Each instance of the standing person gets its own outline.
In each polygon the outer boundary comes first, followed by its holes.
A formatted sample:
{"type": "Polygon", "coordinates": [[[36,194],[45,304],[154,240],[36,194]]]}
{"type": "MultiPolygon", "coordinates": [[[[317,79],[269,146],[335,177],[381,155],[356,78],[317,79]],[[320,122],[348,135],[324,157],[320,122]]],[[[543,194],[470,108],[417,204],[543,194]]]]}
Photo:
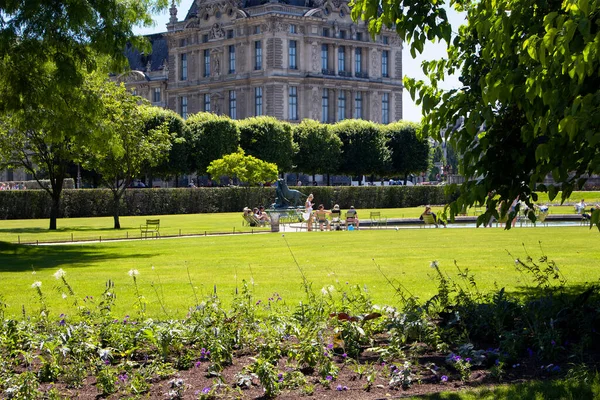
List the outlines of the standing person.
{"type": "Polygon", "coordinates": [[[308,231],[312,231],[313,216],[313,204],[312,200],[314,199],[313,193],[309,194],[305,203],[305,218],[307,222],[307,229],[308,231]]]}

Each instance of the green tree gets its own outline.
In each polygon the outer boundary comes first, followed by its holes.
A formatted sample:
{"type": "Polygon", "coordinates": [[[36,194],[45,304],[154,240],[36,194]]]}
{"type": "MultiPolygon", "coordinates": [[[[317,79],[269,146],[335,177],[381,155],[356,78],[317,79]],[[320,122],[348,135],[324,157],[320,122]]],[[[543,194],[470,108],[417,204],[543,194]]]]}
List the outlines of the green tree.
{"type": "Polygon", "coordinates": [[[109,140],[101,151],[87,150],[84,162],[85,166],[98,172],[101,176],[101,182],[110,189],[113,195],[113,207],[114,229],[120,229],[119,211],[121,199],[126,190],[130,185],[134,176],[140,172],[143,165],[147,163],[154,165],[167,156],[171,147],[169,125],[166,121],[159,125],[150,123],[155,116],[155,107],[144,105],[138,105],[139,97],[131,95],[123,85],[116,85],[112,82],[107,82],[99,94],[103,104],[103,118],[100,122],[99,129],[110,134],[109,140]]]}
{"type": "MultiPolygon", "coordinates": [[[[461,155],[460,172],[471,179],[463,184],[460,197],[450,207],[451,217],[465,205],[487,202],[488,212],[477,222],[482,223],[491,217],[499,200],[509,204],[518,197],[529,205],[538,198],[533,190],[548,191],[551,200],[562,190],[562,200],[566,199],[574,189],[581,188],[589,174],[600,174],[600,54],[598,50],[600,14],[600,2],[515,0],[451,1],[455,6],[467,13],[467,23],[459,28],[456,36],[451,42],[445,15],[440,8],[444,3],[431,0],[423,2],[394,0],[383,4],[382,12],[375,10],[381,3],[373,0],[358,0],[352,16],[369,20],[372,32],[376,32],[384,24],[391,27],[394,22],[396,30],[403,39],[412,40],[411,49],[419,51],[427,39],[445,39],[449,45],[447,59],[425,62],[423,68],[431,83],[405,79],[405,85],[422,106],[424,114],[424,134],[440,140],[440,132],[460,118],[464,117],[464,129],[453,132],[449,139],[457,152],[461,155]],[[439,83],[449,73],[460,73],[461,88],[447,91],[441,89],[439,83]],[[557,184],[545,187],[542,181],[551,174],[557,184]],[[419,12],[412,17],[400,17],[404,11],[419,12]],[[492,191],[499,196],[486,196],[492,191]]],[[[596,214],[593,219],[600,229],[600,214],[596,214]]]]}
{"type": "Polygon", "coordinates": [[[342,142],[337,135],[332,132],[329,125],[323,124],[317,121],[305,119],[294,128],[294,140],[298,147],[298,151],[294,158],[295,170],[308,173],[313,174],[313,182],[315,179],[314,174],[328,174],[328,185],[329,183],[329,174],[336,173],[341,162],[341,153],[342,142]]]}
{"type": "Polygon", "coordinates": [[[151,13],[166,9],[169,0],[91,0],[39,1],[5,0],[0,3],[0,111],[13,111],[44,103],[44,96],[51,96],[55,85],[65,88],[81,86],[86,78],[86,74],[99,68],[96,55],[110,56],[111,70],[116,71],[126,68],[127,62],[123,50],[128,42],[139,48],[147,48],[146,40],[132,34],[135,26],[152,26],[151,13]],[[44,77],[49,73],[52,77],[53,85],[48,86],[44,77]],[[48,70],[48,65],[54,66],[48,70]]]}
{"type": "Polygon", "coordinates": [[[409,174],[426,171],[429,167],[430,161],[430,147],[427,139],[419,137],[418,132],[420,128],[419,124],[408,122],[397,122],[382,127],[385,133],[387,141],[387,145],[390,151],[390,170],[394,173],[398,173],[402,175],[406,184],[409,174]]]}
{"type": "Polygon", "coordinates": [[[247,153],[265,161],[277,164],[280,171],[290,171],[292,168],[292,163],[293,157],[297,150],[293,140],[293,135],[291,125],[268,116],[260,116],[238,121],[240,132],[240,145],[247,153]]]}
{"type": "Polygon", "coordinates": [[[174,111],[157,107],[147,108],[145,115],[145,132],[161,127],[165,122],[168,126],[168,131],[170,135],[171,147],[168,155],[153,167],[154,159],[151,164],[146,162],[142,170],[151,177],[156,176],[166,179],[174,177],[177,185],[179,175],[191,173],[192,169],[190,164],[189,149],[190,136],[188,127],[183,119],[174,111]]]}
{"type": "Polygon", "coordinates": [[[340,168],[340,172],[352,175],[365,175],[380,174],[384,173],[389,157],[389,151],[386,146],[386,141],[384,131],[380,126],[372,122],[360,120],[344,120],[336,124],[331,127],[333,133],[337,135],[342,141],[342,162],[340,168]]]}
{"type": "Polygon", "coordinates": [[[206,171],[213,176],[223,176],[236,177],[239,181],[247,183],[250,187],[261,183],[273,182],[277,179],[278,173],[276,164],[272,163],[266,162],[250,155],[245,155],[244,149],[238,148],[238,151],[227,155],[222,158],[212,161],[206,171]]]}
{"type": "Polygon", "coordinates": [[[30,104],[23,103],[22,108],[5,113],[0,113],[0,168],[21,167],[30,172],[35,180],[49,179],[49,186],[40,185],[47,191],[51,198],[51,206],[49,230],[57,229],[57,220],[64,179],[68,177],[68,169],[71,162],[77,162],[86,156],[83,148],[95,148],[107,142],[107,133],[98,128],[98,122],[101,118],[102,105],[97,93],[106,77],[103,73],[87,75],[81,86],[71,87],[60,85],[55,79],[55,65],[46,61],[43,69],[38,66],[36,79],[39,84],[47,89],[38,93],[38,99],[30,104]]]}
{"type": "Polygon", "coordinates": [[[185,121],[190,131],[189,150],[191,168],[202,174],[207,172],[207,168],[212,161],[220,158],[237,150],[240,138],[239,130],[235,121],[225,116],[218,116],[214,114],[202,112],[191,116],[185,121]]]}

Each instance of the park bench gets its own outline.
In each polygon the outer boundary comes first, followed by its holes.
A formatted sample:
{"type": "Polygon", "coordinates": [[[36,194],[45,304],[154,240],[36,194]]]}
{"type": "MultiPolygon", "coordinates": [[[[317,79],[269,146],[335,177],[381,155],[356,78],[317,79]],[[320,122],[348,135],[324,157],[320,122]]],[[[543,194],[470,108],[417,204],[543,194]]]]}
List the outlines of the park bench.
{"type": "Polygon", "coordinates": [[[160,220],[158,219],[147,219],[145,224],[140,225],[141,236],[142,234],[146,239],[149,233],[152,237],[157,237],[157,239],[160,235],[159,231],[160,225],[160,220]]]}

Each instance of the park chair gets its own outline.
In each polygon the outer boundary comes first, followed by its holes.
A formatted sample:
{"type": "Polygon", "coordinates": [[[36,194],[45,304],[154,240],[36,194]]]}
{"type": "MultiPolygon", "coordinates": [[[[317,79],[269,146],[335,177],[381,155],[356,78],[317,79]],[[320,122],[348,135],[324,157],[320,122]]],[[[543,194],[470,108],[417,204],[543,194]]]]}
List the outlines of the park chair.
{"type": "Polygon", "coordinates": [[[338,208],[337,213],[335,209],[331,211],[331,220],[330,225],[332,230],[342,230],[343,226],[342,225],[341,216],[341,212],[338,208]]]}
{"type": "Polygon", "coordinates": [[[438,226],[432,214],[424,214],[422,215],[423,219],[422,218],[424,224],[420,226],[423,227],[431,227],[432,225],[436,227],[437,228],[438,226]]]}
{"type": "Polygon", "coordinates": [[[356,210],[351,209],[346,212],[345,217],[345,226],[347,231],[349,227],[349,226],[353,226],[355,230],[359,228],[359,223],[358,223],[356,210]]]}
{"type": "Polygon", "coordinates": [[[150,233],[151,237],[156,237],[156,238],[160,237],[159,229],[160,227],[160,220],[158,219],[147,219],[145,224],[140,225],[141,236],[142,234],[146,239],[150,233]]]}
{"type": "Polygon", "coordinates": [[[537,216],[536,223],[538,222],[544,225],[545,226],[549,225],[548,224],[546,220],[547,216],[548,216],[549,212],[548,210],[544,211],[540,211],[537,216]]]}
{"type": "Polygon", "coordinates": [[[315,224],[314,228],[317,229],[323,230],[323,228],[321,228],[321,225],[324,225],[326,230],[330,230],[330,221],[328,218],[328,212],[324,210],[322,211],[318,210],[314,212],[314,218],[315,224]]]}
{"type": "Polygon", "coordinates": [[[381,212],[377,211],[378,212],[370,212],[371,228],[376,225],[379,229],[383,226],[387,226],[387,218],[381,216],[381,212]]]}
{"type": "Polygon", "coordinates": [[[244,214],[243,216],[244,220],[248,226],[255,227],[264,226],[266,225],[266,221],[262,221],[255,217],[254,215],[250,214],[244,214]]]}

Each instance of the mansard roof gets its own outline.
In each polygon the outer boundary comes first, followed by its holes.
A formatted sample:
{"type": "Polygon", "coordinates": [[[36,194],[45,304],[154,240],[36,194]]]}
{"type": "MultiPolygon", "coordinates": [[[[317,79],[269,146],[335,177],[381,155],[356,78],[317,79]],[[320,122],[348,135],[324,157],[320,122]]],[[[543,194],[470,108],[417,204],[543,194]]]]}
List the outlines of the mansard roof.
{"type": "Polygon", "coordinates": [[[166,60],[168,60],[168,44],[165,34],[161,33],[149,35],[145,36],[150,42],[152,50],[150,54],[146,54],[133,47],[129,44],[125,50],[125,54],[128,59],[131,69],[139,71],[147,71],[149,66],[151,71],[162,70],[166,60]]]}

